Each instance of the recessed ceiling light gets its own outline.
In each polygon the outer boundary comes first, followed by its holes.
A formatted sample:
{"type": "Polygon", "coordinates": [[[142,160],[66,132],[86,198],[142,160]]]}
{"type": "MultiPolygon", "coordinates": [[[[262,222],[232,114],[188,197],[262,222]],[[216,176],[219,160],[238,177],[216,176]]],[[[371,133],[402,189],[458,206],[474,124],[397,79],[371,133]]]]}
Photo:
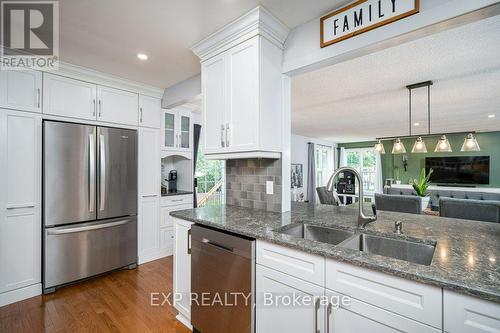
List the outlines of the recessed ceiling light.
{"type": "Polygon", "coordinates": [[[148,56],[145,54],[139,53],[138,55],[137,53],[137,58],[139,58],[141,60],[148,60],[148,56]]]}
{"type": "Polygon", "coordinates": [[[487,116],[489,117],[487,118],[495,118],[495,114],[491,114],[487,116]]]}
{"type": "Polygon", "coordinates": [[[417,127],[421,125],[420,124],[419,122],[415,122],[414,125],[415,126],[417,127]]]}

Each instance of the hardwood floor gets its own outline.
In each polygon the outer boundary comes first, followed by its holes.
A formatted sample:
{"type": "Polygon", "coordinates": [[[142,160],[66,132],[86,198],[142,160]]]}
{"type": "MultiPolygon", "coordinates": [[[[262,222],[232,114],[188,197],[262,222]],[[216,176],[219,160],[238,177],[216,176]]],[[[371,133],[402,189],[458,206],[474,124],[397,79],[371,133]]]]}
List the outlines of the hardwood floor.
{"type": "Polygon", "coordinates": [[[176,310],[167,304],[160,306],[151,306],[151,292],[168,293],[172,292],[172,256],[138,266],[135,270],[123,270],[57,290],[54,294],[35,297],[0,308],[0,332],[135,332],[160,332],[185,333],[190,331],[175,319],[176,310]]]}

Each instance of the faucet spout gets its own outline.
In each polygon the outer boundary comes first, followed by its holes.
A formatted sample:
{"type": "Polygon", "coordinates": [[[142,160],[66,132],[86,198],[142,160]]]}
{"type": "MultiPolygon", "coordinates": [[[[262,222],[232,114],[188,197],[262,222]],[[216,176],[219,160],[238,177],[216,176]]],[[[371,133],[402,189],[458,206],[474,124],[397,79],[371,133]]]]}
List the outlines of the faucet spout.
{"type": "Polygon", "coordinates": [[[359,189],[359,196],[358,219],[358,227],[363,228],[368,224],[377,220],[377,216],[375,206],[372,206],[374,215],[370,216],[365,215],[363,208],[364,199],[363,186],[363,178],[361,174],[355,169],[351,167],[341,167],[334,171],[334,172],[330,178],[326,187],[328,191],[334,191],[335,178],[342,172],[348,171],[354,174],[358,181],[359,189]]]}

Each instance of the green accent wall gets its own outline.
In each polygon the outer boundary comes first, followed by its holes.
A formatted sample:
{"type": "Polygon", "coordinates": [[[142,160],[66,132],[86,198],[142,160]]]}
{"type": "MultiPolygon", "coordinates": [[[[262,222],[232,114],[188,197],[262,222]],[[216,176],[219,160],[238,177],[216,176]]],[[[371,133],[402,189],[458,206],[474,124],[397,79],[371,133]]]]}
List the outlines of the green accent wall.
{"type": "MultiPolygon", "coordinates": [[[[422,168],[425,167],[425,157],[456,156],[490,156],[490,185],[484,185],[484,187],[500,187],[500,131],[490,132],[477,133],[476,137],[482,151],[476,152],[460,152],[466,134],[455,134],[447,135],[453,150],[451,153],[434,153],[434,150],[440,136],[424,138],[428,152],[424,154],[410,153],[416,138],[402,140],[407,152],[408,161],[407,172],[404,171],[402,155],[395,155],[391,154],[393,141],[383,141],[386,154],[381,156],[383,180],[390,178],[395,178],[395,167],[398,167],[402,184],[408,184],[410,178],[418,178],[422,168]]],[[[374,146],[375,141],[367,142],[343,143],[339,144],[338,147],[351,148],[366,148],[374,146]]]]}

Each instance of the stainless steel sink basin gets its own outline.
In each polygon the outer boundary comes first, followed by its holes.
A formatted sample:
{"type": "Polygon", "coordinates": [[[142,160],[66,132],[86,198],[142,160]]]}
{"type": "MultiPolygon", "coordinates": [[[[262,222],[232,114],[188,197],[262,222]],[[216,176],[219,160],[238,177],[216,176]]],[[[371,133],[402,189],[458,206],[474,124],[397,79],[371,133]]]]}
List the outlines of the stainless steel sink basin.
{"type": "Polygon", "coordinates": [[[436,245],[436,244],[431,245],[429,244],[397,239],[388,238],[366,234],[359,234],[341,244],[340,246],[346,248],[393,258],[410,262],[423,265],[430,265],[432,260],[436,245]]]}
{"type": "Polygon", "coordinates": [[[338,245],[345,240],[354,235],[354,233],[349,231],[338,229],[323,227],[307,224],[297,224],[289,226],[276,231],[281,233],[289,235],[294,237],[326,243],[334,245],[338,245]]]}

